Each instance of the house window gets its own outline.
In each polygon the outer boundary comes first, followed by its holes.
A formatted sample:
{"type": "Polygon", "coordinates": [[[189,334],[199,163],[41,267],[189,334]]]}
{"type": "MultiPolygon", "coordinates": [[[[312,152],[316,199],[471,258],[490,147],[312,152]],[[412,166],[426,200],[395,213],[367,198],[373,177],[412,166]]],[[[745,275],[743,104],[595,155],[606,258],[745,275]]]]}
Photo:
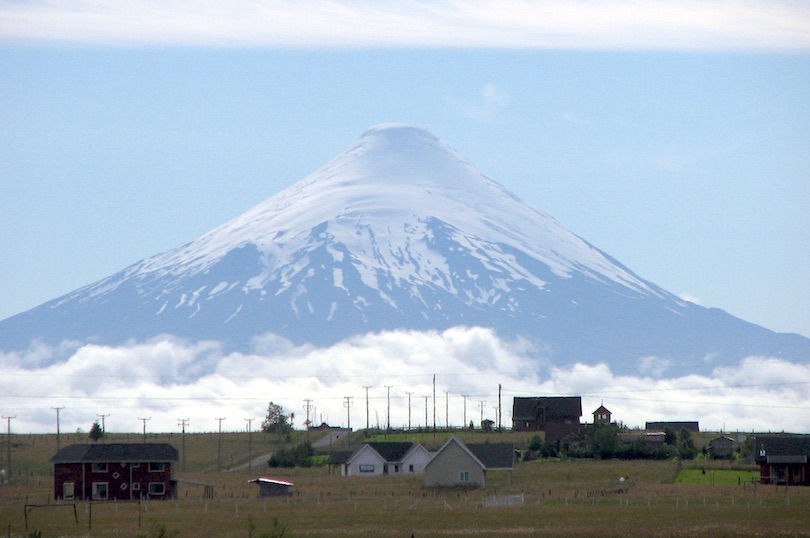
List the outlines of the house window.
{"type": "Polygon", "coordinates": [[[92,500],[108,500],[108,482],[93,482],[91,488],[91,496],[92,500]]]}
{"type": "Polygon", "coordinates": [[[165,471],[165,463],[159,462],[152,462],[150,463],[149,464],[149,472],[161,472],[165,471]]]}
{"type": "Polygon", "coordinates": [[[415,472],[414,467],[413,463],[412,465],[411,463],[409,466],[409,471],[410,473],[414,473],[415,472]]]}
{"type": "Polygon", "coordinates": [[[375,471],[375,466],[372,464],[363,464],[359,465],[359,472],[362,473],[374,473],[375,471]]]}
{"type": "Polygon", "coordinates": [[[469,482],[469,471],[461,471],[459,474],[459,482],[469,482]]]}
{"type": "Polygon", "coordinates": [[[153,482],[149,484],[148,491],[149,495],[161,496],[165,494],[165,484],[161,482],[153,482]]]}
{"type": "Polygon", "coordinates": [[[75,482],[65,482],[63,485],[63,499],[70,500],[74,499],[75,491],[75,482]]]}
{"type": "Polygon", "coordinates": [[[107,464],[108,463],[92,463],[91,466],[91,471],[95,473],[106,473],[108,469],[107,464]]]}
{"type": "Polygon", "coordinates": [[[140,484],[136,482],[132,484],[132,490],[135,491],[139,491],[140,489],[140,484]]]}

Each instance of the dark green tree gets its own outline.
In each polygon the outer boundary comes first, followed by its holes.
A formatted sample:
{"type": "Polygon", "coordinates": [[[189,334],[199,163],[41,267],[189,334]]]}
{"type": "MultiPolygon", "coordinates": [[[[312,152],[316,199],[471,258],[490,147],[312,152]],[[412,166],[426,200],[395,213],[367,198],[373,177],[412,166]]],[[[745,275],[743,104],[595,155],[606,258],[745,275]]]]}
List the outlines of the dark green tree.
{"type": "Polygon", "coordinates": [[[685,429],[681,429],[678,434],[677,441],[677,447],[680,459],[694,459],[697,454],[697,450],[693,440],[689,431],[685,429]]]}
{"type": "Polygon", "coordinates": [[[591,447],[590,447],[594,457],[600,459],[607,459],[612,458],[619,448],[619,443],[618,434],[615,428],[608,426],[596,426],[592,432],[590,441],[591,447]]]}
{"type": "Polygon", "coordinates": [[[268,406],[266,418],[262,423],[262,431],[269,433],[287,434],[292,431],[292,426],[289,421],[289,416],[285,414],[282,406],[275,404],[271,401],[268,406]]]}
{"type": "Polygon", "coordinates": [[[95,421],[91,427],[89,433],[89,438],[96,442],[104,436],[104,433],[98,421],[95,421]]]}
{"type": "Polygon", "coordinates": [[[310,467],[312,464],[312,458],[314,451],[313,446],[307,443],[303,443],[292,448],[285,448],[281,449],[272,455],[268,462],[268,467],[310,467]]]}

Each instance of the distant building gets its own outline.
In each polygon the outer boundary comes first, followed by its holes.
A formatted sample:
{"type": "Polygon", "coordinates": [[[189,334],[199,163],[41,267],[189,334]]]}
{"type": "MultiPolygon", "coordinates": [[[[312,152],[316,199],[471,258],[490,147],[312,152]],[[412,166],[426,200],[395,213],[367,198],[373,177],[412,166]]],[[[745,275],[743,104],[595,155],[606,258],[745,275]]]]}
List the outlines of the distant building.
{"type": "Polygon", "coordinates": [[[658,430],[663,431],[667,429],[672,429],[677,433],[683,429],[691,433],[699,432],[699,425],[698,421],[660,421],[656,422],[646,422],[645,430],[658,430]]]}
{"type": "Polygon", "coordinates": [[[485,487],[487,472],[498,471],[513,472],[515,458],[515,449],[513,444],[503,443],[490,443],[466,444],[456,437],[451,437],[436,453],[425,467],[425,487],[485,487]]]}
{"type": "Polygon", "coordinates": [[[733,455],[733,449],[734,439],[727,436],[722,436],[711,440],[709,443],[709,452],[712,457],[718,459],[730,459],[733,455]]]}
{"type": "Polygon", "coordinates": [[[665,433],[657,431],[632,431],[628,432],[618,433],[618,440],[625,445],[631,445],[637,442],[643,442],[644,448],[650,450],[664,447],[665,443],[665,433]]]}
{"type": "Polygon", "coordinates": [[[760,467],[760,479],[761,483],[810,486],[810,436],[756,436],[754,443],[754,460],[760,467]]]}
{"type": "Polygon", "coordinates": [[[364,444],[349,454],[343,452],[334,454],[327,463],[331,465],[336,465],[340,468],[342,476],[368,476],[383,475],[418,474],[423,472],[425,466],[431,457],[430,453],[420,444],[408,442],[374,442],[364,444]]]}
{"type": "Polygon", "coordinates": [[[247,482],[252,483],[257,483],[259,486],[259,497],[285,496],[292,496],[293,483],[276,479],[264,477],[260,477],[247,482]]]}
{"type": "Polygon", "coordinates": [[[611,424],[612,420],[612,414],[604,405],[600,405],[600,407],[593,412],[593,425],[607,425],[611,424]]]}
{"type": "Polygon", "coordinates": [[[166,499],[174,497],[176,492],[173,474],[173,463],[178,461],[178,450],[166,443],[116,443],[112,444],[75,444],[62,448],[50,459],[54,466],[54,498],[58,500],[105,500],[166,499]]]}
{"type": "Polygon", "coordinates": [[[582,415],[581,397],[515,397],[513,401],[513,431],[544,431],[546,442],[556,442],[570,435],[577,435],[580,431],[580,419],[582,415]]]}

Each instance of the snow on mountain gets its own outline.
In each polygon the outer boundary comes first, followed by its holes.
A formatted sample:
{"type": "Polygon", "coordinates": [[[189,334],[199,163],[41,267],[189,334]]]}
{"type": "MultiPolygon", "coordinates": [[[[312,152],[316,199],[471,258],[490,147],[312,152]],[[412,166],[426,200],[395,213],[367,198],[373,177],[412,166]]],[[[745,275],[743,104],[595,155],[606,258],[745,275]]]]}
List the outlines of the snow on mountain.
{"type": "Polygon", "coordinates": [[[330,344],[356,334],[392,329],[438,330],[457,325],[480,325],[494,328],[504,337],[522,337],[536,344],[544,361],[604,360],[623,363],[653,356],[694,365],[708,355],[731,361],[750,354],[787,354],[803,360],[810,360],[810,340],[794,335],[778,335],[716,310],[685,302],[643,279],[542,212],[522,202],[426,130],[387,123],[369,129],[356,142],[316,172],[227,223],[190,242],[137,263],[119,273],[0,323],[0,348],[22,348],[35,339],[56,343],[64,339],[115,343],[165,333],[195,339],[217,339],[237,349],[249,349],[253,337],[270,331],[298,343],[330,344]]]}

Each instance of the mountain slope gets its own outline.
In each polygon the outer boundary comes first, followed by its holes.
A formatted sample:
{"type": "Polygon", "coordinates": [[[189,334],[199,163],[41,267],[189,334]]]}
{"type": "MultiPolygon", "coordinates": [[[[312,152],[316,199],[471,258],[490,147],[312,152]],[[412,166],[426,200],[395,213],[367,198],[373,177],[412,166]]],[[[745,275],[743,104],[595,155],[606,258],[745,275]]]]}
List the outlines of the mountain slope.
{"type": "Polygon", "coordinates": [[[313,174],[227,223],[190,242],[140,262],[116,274],[0,323],[0,348],[18,349],[37,339],[55,344],[64,339],[117,343],[166,333],[194,339],[216,339],[235,349],[249,349],[253,337],[271,331],[298,343],[331,344],[355,334],[392,329],[438,330],[457,325],[494,327],[503,337],[525,337],[538,345],[542,359],[556,363],[603,360],[629,368],[645,355],[675,360],[686,370],[699,366],[707,355],[723,363],[752,354],[785,355],[802,360],[810,360],[810,340],[796,335],[779,335],[715,310],[688,303],[643,279],[542,212],[523,203],[427,131],[402,125],[381,125],[368,130],[355,143],[313,174]]]}

